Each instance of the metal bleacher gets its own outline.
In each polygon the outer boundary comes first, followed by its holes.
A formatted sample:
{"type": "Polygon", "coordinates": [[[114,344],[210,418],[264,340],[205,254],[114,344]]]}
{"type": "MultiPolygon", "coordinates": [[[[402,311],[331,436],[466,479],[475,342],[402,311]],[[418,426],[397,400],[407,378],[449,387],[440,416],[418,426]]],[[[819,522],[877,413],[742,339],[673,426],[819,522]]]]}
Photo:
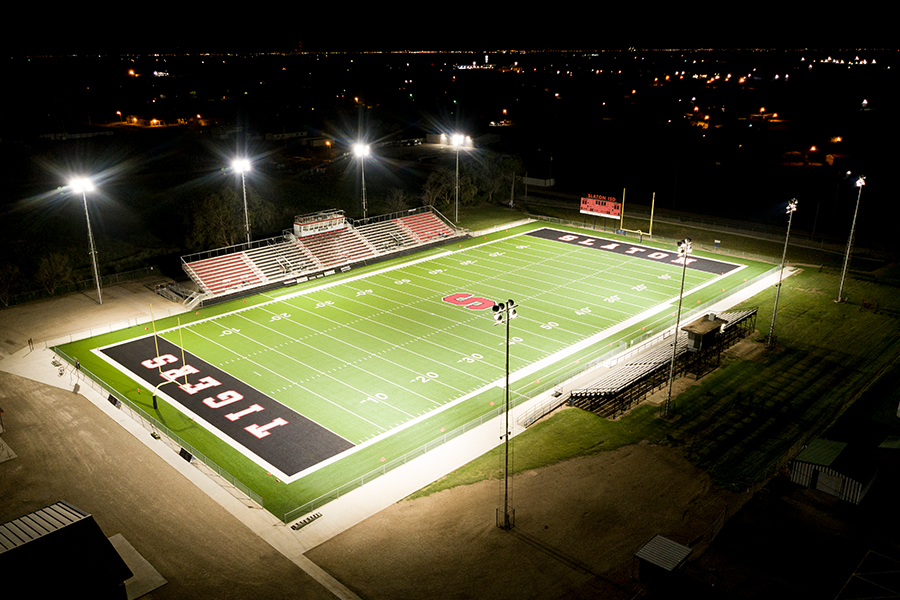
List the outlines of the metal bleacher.
{"type": "MultiPolygon", "coordinates": [[[[671,338],[668,342],[660,345],[603,375],[583,388],[572,391],[569,398],[570,404],[606,417],[615,417],[631,409],[653,392],[667,385],[673,357],[671,338]]],[[[683,331],[678,331],[678,342],[676,346],[675,367],[675,376],[692,371],[698,373],[697,364],[710,363],[709,356],[713,356],[717,365],[719,354],[726,348],[747,336],[754,330],[757,308],[747,310],[719,313],[717,317],[727,322],[717,336],[715,345],[700,352],[689,352],[688,334],[683,331]]]]}
{"type": "Polygon", "coordinates": [[[418,242],[405,228],[401,227],[399,220],[391,220],[370,223],[357,227],[357,231],[379,252],[389,252],[396,249],[415,246],[418,242]]]}
{"type": "Polygon", "coordinates": [[[190,299],[193,306],[206,300],[238,293],[247,289],[309,276],[354,263],[366,261],[409,249],[464,235],[464,231],[456,230],[430,206],[357,221],[343,217],[343,211],[326,211],[309,215],[314,219],[325,213],[338,224],[319,233],[292,234],[288,229],[280,236],[182,257],[182,268],[198,286],[200,293],[190,299]]]}
{"type": "Polygon", "coordinates": [[[291,275],[309,271],[315,269],[316,265],[314,257],[301,245],[295,240],[289,238],[281,242],[276,241],[270,244],[244,251],[244,253],[261,271],[270,281],[286,275],[291,275]]]}

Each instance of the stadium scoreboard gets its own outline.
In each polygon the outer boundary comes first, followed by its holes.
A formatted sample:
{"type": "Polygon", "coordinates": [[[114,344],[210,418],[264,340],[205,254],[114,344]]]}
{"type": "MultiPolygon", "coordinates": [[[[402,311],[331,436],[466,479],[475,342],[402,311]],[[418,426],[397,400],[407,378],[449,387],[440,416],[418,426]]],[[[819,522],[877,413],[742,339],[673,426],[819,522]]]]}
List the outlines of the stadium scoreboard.
{"type": "Polygon", "coordinates": [[[613,197],[593,194],[581,198],[581,206],[580,213],[585,214],[616,219],[620,219],[622,204],[613,197]]]}

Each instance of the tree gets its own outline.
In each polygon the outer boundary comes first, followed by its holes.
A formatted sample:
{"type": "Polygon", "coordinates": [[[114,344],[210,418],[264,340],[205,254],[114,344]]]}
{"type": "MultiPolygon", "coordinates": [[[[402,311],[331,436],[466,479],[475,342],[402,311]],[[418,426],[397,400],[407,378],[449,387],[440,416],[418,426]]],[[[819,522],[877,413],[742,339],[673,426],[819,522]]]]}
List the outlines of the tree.
{"type": "Polygon", "coordinates": [[[0,265],[0,301],[5,306],[9,306],[9,302],[13,295],[15,295],[20,287],[21,280],[21,276],[19,268],[12,264],[4,263],[0,265]]]}
{"type": "Polygon", "coordinates": [[[238,242],[241,229],[239,223],[241,212],[235,205],[234,197],[230,203],[218,193],[211,193],[201,199],[194,202],[190,215],[191,228],[185,245],[193,251],[234,245],[238,242]]]}
{"type": "Polygon", "coordinates": [[[517,157],[502,156],[495,153],[486,153],[479,162],[474,174],[479,192],[489,203],[503,199],[503,204],[508,202],[512,207],[515,191],[515,185],[524,170],[523,162],[517,157]]]}
{"type": "Polygon", "coordinates": [[[73,280],[73,269],[71,259],[68,254],[58,253],[52,253],[41,258],[36,275],[36,280],[50,295],[54,294],[57,287],[73,280]]]}
{"type": "Polygon", "coordinates": [[[450,205],[451,200],[455,198],[455,173],[447,168],[441,167],[431,173],[425,183],[421,197],[423,205],[428,206],[432,206],[441,210],[450,205]]]}
{"type": "Polygon", "coordinates": [[[393,213],[407,210],[409,206],[406,193],[404,190],[395,187],[391,189],[385,202],[385,211],[388,213],[393,213]]]}

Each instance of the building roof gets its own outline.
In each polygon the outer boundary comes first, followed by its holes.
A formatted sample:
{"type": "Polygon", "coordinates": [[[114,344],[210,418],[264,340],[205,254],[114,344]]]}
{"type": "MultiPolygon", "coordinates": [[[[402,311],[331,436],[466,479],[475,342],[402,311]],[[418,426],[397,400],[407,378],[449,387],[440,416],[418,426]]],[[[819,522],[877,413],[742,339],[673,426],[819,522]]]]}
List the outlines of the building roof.
{"type": "Polygon", "coordinates": [[[687,558],[691,552],[691,548],[677,543],[660,535],[656,535],[635,553],[636,557],[669,571],[673,570],[680,566],[687,558]]]}
{"type": "Polygon", "coordinates": [[[832,466],[834,462],[847,445],[847,443],[817,438],[811,441],[797,456],[796,460],[822,466],[832,466]]]}
{"type": "Polygon", "coordinates": [[[702,318],[698,319],[683,327],[682,330],[700,335],[704,335],[712,331],[717,330],[723,325],[727,324],[729,321],[719,318],[713,314],[708,314],[702,318]]]}
{"type": "Polygon", "coordinates": [[[87,591],[92,598],[118,597],[124,589],[124,581],[132,577],[131,571],[91,515],[62,501],[0,525],[0,572],[14,576],[17,580],[29,582],[34,588],[34,597],[64,597],[87,591]]]}

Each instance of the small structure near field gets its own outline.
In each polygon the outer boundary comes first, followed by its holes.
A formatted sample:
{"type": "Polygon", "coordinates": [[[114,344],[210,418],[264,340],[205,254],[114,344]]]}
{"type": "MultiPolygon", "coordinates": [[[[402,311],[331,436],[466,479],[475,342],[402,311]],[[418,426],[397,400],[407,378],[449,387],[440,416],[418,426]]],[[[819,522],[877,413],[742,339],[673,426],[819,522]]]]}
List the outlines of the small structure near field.
{"type": "Polygon", "coordinates": [[[670,573],[682,567],[693,549],[657,534],[634,554],[632,569],[632,578],[636,578],[645,583],[665,574],[670,573]],[[635,567],[637,567],[637,575],[635,575],[635,567]]]}
{"type": "Polygon", "coordinates": [[[837,441],[822,439],[815,439],[793,460],[791,470],[791,481],[807,487],[816,489],[858,505],[871,486],[877,474],[877,458],[859,446],[837,441]]]}
{"type": "Polygon", "coordinates": [[[29,589],[28,597],[49,598],[82,597],[103,600],[125,600],[127,596],[125,581],[134,575],[91,515],[62,501],[4,524],[0,524],[0,572],[5,573],[6,584],[12,583],[12,588],[29,589]]]}

